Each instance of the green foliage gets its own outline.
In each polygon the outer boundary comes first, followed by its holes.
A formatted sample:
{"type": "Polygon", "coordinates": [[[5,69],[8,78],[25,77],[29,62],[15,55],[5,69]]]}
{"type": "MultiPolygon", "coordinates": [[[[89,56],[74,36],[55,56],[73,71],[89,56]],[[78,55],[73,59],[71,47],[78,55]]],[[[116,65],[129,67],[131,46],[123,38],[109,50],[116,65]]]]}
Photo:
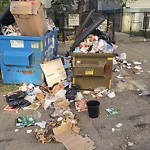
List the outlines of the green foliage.
{"type": "Polygon", "coordinates": [[[114,2],[124,5],[122,4],[126,4],[128,2],[137,1],[135,0],[103,0],[106,2],[114,2]]]}
{"type": "Polygon", "coordinates": [[[0,0],[0,14],[1,14],[5,7],[9,4],[10,0],[0,0]]]}
{"type": "Polygon", "coordinates": [[[72,13],[73,13],[74,9],[73,11],[74,0],[52,0],[51,5],[51,6],[50,10],[54,13],[60,14],[65,13],[65,14],[72,13]]]}

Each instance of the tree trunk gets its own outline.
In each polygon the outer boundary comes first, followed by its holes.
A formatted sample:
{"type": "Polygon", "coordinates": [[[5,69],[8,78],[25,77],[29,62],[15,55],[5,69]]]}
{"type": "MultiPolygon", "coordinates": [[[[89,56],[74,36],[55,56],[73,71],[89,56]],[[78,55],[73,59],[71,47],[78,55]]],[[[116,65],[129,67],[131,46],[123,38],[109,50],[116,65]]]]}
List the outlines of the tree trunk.
{"type": "MultiPolygon", "coordinates": [[[[79,15],[79,25],[80,27],[81,21],[81,17],[82,15],[85,2],[84,0],[78,0],[78,5],[77,12],[79,15]]],[[[77,33],[79,27],[77,27],[76,25],[75,29],[75,33],[77,33]]]]}

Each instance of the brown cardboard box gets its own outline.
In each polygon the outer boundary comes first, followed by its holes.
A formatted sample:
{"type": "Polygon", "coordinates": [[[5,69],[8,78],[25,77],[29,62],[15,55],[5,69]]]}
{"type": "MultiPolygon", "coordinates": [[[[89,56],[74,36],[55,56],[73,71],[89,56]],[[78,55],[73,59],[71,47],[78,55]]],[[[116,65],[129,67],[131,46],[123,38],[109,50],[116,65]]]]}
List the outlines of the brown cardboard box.
{"type": "Polygon", "coordinates": [[[82,89],[89,89],[93,90],[95,88],[102,86],[110,89],[111,87],[112,79],[111,81],[112,71],[112,62],[113,58],[112,54],[105,53],[89,54],[81,54],[74,53],[76,54],[72,54],[73,60],[73,83],[77,85],[82,89]]]}
{"type": "Polygon", "coordinates": [[[16,22],[20,30],[21,34],[21,35],[28,36],[42,36],[46,33],[48,29],[46,21],[44,12],[43,7],[44,6],[40,6],[36,15],[32,14],[28,14],[24,15],[18,14],[19,15],[15,14],[13,15],[16,22]]]}
{"type": "Polygon", "coordinates": [[[31,0],[29,1],[12,1],[10,4],[10,12],[13,14],[18,14],[16,15],[21,14],[37,14],[38,11],[41,4],[42,3],[38,0],[31,0]]]}
{"type": "Polygon", "coordinates": [[[83,138],[83,137],[79,135],[79,128],[75,126],[71,123],[68,123],[64,124],[60,126],[53,129],[54,136],[56,140],[56,141],[61,142],[62,142],[64,146],[65,146],[67,150],[92,150],[96,148],[94,145],[94,143],[91,139],[87,137],[83,138]]]}

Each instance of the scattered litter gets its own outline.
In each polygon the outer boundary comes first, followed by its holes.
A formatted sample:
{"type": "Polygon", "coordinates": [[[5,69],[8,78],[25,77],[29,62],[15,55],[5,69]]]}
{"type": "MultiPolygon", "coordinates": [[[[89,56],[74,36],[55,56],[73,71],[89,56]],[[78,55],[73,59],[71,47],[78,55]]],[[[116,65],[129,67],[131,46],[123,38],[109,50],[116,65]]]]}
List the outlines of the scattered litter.
{"type": "Polygon", "coordinates": [[[32,126],[35,124],[34,120],[32,116],[26,116],[22,117],[18,117],[15,121],[16,125],[16,128],[20,128],[32,126]]]}
{"type": "Polygon", "coordinates": [[[127,66],[131,66],[132,64],[131,63],[127,63],[127,66]]]}
{"type": "Polygon", "coordinates": [[[31,128],[30,130],[27,130],[28,135],[29,134],[32,133],[32,132],[31,128]]]}
{"type": "Polygon", "coordinates": [[[36,98],[39,100],[40,104],[40,105],[43,109],[44,105],[44,96],[43,92],[39,92],[41,93],[36,93],[36,98]]]}
{"type": "Polygon", "coordinates": [[[29,90],[33,90],[35,88],[34,84],[30,83],[27,87],[29,90]]]}
{"type": "Polygon", "coordinates": [[[31,103],[33,103],[36,97],[36,95],[27,95],[27,96],[23,98],[31,103]]]}
{"type": "Polygon", "coordinates": [[[143,59],[143,63],[148,63],[150,61],[144,60],[143,59]]]}
{"type": "Polygon", "coordinates": [[[42,114],[38,111],[36,109],[33,113],[32,118],[33,116],[34,120],[39,120],[37,119],[41,118],[42,114]]]}
{"type": "Polygon", "coordinates": [[[79,100],[75,102],[75,105],[76,109],[78,112],[87,111],[87,104],[86,106],[87,101],[85,100],[79,100]]]}
{"type": "Polygon", "coordinates": [[[5,111],[9,111],[13,112],[18,113],[19,108],[14,108],[11,106],[7,105],[4,109],[5,111]]]}
{"type": "Polygon", "coordinates": [[[126,53],[121,53],[120,55],[120,59],[123,60],[125,60],[127,57],[126,53]]]}
{"type": "Polygon", "coordinates": [[[150,96],[150,92],[146,91],[148,90],[145,90],[141,91],[139,95],[142,96],[150,96]]]}
{"type": "Polygon", "coordinates": [[[21,108],[24,110],[37,110],[39,108],[40,104],[35,102],[32,103],[32,104],[26,107],[21,108]]]}
{"type": "Polygon", "coordinates": [[[35,131],[35,136],[39,142],[43,143],[41,144],[50,143],[53,138],[53,135],[51,134],[49,134],[49,132],[48,128],[44,128],[46,129],[38,129],[40,130],[36,129],[35,129],[34,133],[35,131]]]}
{"type": "Polygon", "coordinates": [[[110,115],[114,115],[118,114],[119,111],[113,108],[107,108],[106,110],[110,115]]]}
{"type": "Polygon", "coordinates": [[[150,70],[147,70],[146,73],[150,73],[150,70]]]}
{"type": "Polygon", "coordinates": [[[112,128],[112,132],[113,132],[117,129],[114,128],[112,128]]]}
{"type": "Polygon", "coordinates": [[[125,78],[120,75],[117,75],[119,76],[115,76],[119,79],[122,79],[125,78]]]}
{"type": "Polygon", "coordinates": [[[128,142],[128,147],[134,146],[132,145],[135,143],[131,142],[128,142]]]}
{"type": "Polygon", "coordinates": [[[120,72],[120,70],[116,68],[112,71],[116,72],[120,72]]]}
{"type": "Polygon", "coordinates": [[[75,95],[75,100],[79,100],[84,99],[84,97],[81,92],[77,92],[76,97],[75,95]]]}
{"type": "Polygon", "coordinates": [[[9,106],[11,106],[13,108],[20,108],[25,107],[31,105],[31,103],[23,98],[27,96],[27,92],[23,91],[15,91],[17,92],[13,92],[6,95],[6,100],[9,106]]]}
{"type": "Polygon", "coordinates": [[[53,118],[62,116],[63,112],[63,109],[62,108],[59,108],[55,109],[55,111],[49,116],[53,117],[53,118]]]}
{"type": "Polygon", "coordinates": [[[63,117],[60,117],[56,120],[59,122],[63,120],[63,117]]]}
{"type": "Polygon", "coordinates": [[[46,95],[44,105],[44,109],[46,110],[50,107],[48,106],[52,106],[50,105],[58,99],[54,96],[47,96],[46,95]]]}
{"type": "Polygon", "coordinates": [[[15,129],[15,132],[19,132],[19,129],[15,129]]]}
{"type": "Polygon", "coordinates": [[[76,95],[79,91],[79,87],[76,85],[71,85],[71,87],[67,89],[66,96],[67,99],[70,100],[75,100],[76,95]]]}
{"type": "Polygon", "coordinates": [[[109,98],[113,98],[117,96],[116,95],[115,92],[110,92],[108,95],[109,98]]]}
{"type": "Polygon", "coordinates": [[[36,122],[35,125],[39,126],[39,127],[44,129],[46,127],[46,123],[48,122],[45,121],[41,121],[43,122],[36,122]]]}
{"type": "Polygon", "coordinates": [[[82,91],[84,92],[82,93],[87,95],[91,93],[91,91],[82,91]]]}
{"type": "Polygon", "coordinates": [[[135,64],[133,65],[141,65],[142,63],[138,61],[133,61],[135,60],[131,61],[135,64]]]}
{"type": "Polygon", "coordinates": [[[135,74],[139,74],[143,73],[142,67],[140,66],[136,66],[131,69],[133,70],[135,74]]]}
{"type": "Polygon", "coordinates": [[[120,128],[124,125],[122,123],[118,123],[116,126],[118,128],[120,128]]]}

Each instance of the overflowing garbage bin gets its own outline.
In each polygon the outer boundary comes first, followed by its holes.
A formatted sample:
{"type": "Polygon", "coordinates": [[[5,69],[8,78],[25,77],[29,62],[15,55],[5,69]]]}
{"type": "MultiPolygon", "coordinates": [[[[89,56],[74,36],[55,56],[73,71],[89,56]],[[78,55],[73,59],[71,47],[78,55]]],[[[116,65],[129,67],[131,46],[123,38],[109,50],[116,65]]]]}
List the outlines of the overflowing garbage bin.
{"type": "Polygon", "coordinates": [[[91,90],[98,87],[106,87],[110,89],[111,88],[112,80],[112,65],[113,55],[110,53],[97,53],[93,54],[87,53],[88,54],[78,53],[74,53],[72,54],[73,66],[73,83],[77,85],[82,89],[87,89],[91,90]]]}
{"type": "Polygon", "coordinates": [[[43,81],[43,74],[40,65],[43,61],[47,61],[52,59],[56,57],[57,55],[58,47],[57,32],[58,28],[55,28],[55,29],[51,31],[43,36],[36,36],[38,37],[30,36],[6,36],[0,35],[0,50],[1,68],[3,79],[3,83],[11,83],[20,84],[23,82],[32,83],[38,85],[42,83],[43,81]]]}

